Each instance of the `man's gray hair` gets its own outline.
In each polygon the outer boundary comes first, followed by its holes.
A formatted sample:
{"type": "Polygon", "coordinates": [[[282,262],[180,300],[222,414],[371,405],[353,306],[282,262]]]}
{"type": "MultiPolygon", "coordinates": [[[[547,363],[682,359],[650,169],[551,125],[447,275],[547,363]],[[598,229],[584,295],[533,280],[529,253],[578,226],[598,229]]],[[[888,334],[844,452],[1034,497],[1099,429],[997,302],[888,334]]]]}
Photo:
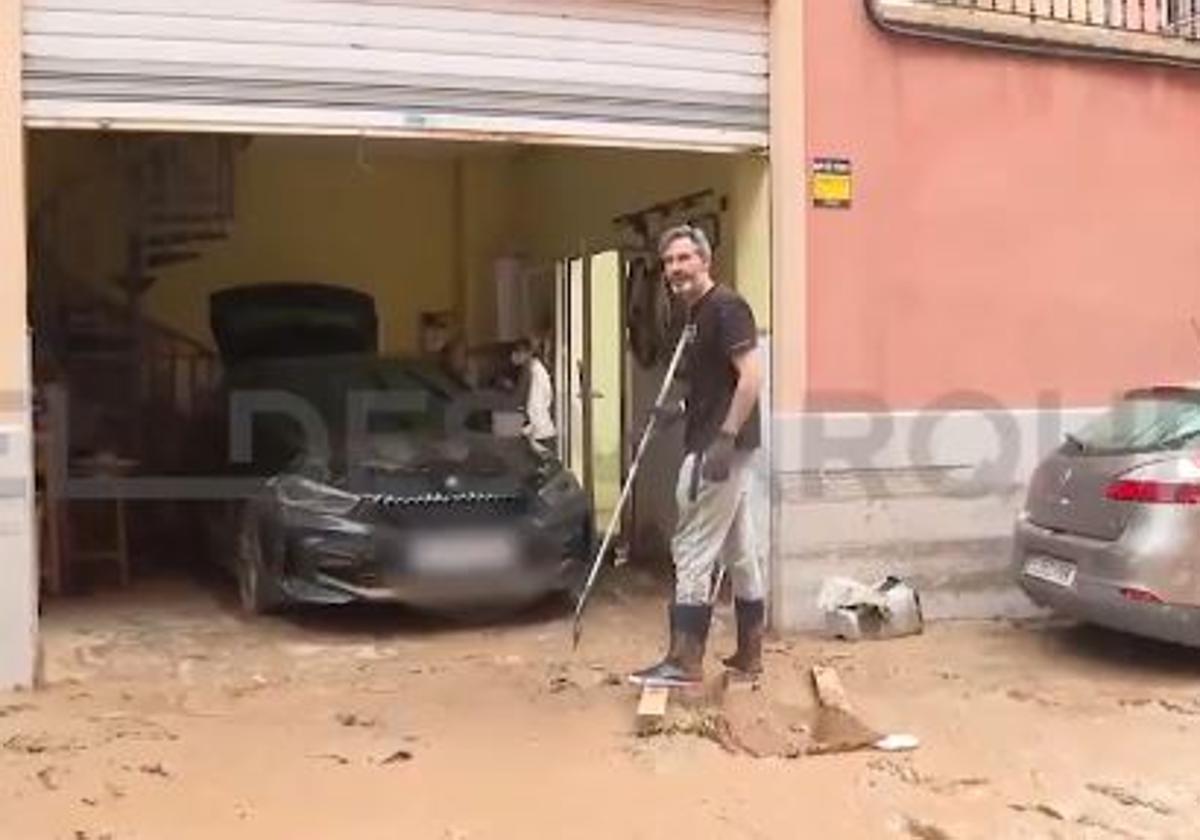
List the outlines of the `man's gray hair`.
{"type": "Polygon", "coordinates": [[[663,233],[659,240],[658,252],[660,257],[674,241],[681,239],[687,239],[693,243],[701,257],[708,261],[712,259],[712,247],[703,229],[685,224],[672,227],[663,233]]]}

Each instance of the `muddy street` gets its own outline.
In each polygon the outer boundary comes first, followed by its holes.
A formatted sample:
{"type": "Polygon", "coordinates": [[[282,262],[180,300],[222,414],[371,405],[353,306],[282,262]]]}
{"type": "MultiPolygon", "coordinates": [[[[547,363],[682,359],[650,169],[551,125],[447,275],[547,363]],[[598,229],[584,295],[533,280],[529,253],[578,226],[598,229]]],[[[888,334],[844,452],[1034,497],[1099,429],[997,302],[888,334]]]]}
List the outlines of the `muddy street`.
{"type": "MultiPolygon", "coordinates": [[[[313,837],[366,838],[668,837],[1161,838],[1194,836],[1200,805],[1194,755],[1200,750],[1200,657],[1192,651],[1048,621],[942,623],[911,639],[852,644],[801,637],[770,642],[765,690],[788,694],[817,662],[835,667],[862,717],[883,731],[913,733],[922,745],[910,754],[877,752],[761,759],[731,754],[712,740],[682,732],[639,737],[633,723],[638,694],[622,675],[658,653],[662,633],[661,598],[648,586],[626,586],[599,597],[580,651],[571,653],[568,617],[550,607],[497,626],[462,625],[394,610],[338,610],[247,622],[215,591],[162,580],[126,592],[55,604],[44,617],[46,689],[0,696],[0,837],[80,840],[313,837]]],[[[715,628],[714,653],[731,645],[732,616],[724,609],[715,628]]]]}

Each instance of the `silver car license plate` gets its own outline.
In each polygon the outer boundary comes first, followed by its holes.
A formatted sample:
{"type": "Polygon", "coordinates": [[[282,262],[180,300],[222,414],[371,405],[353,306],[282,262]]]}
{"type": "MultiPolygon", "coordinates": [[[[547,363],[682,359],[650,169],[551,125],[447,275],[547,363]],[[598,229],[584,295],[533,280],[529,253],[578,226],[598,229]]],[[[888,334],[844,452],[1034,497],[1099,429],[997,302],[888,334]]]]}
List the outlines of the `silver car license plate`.
{"type": "Polygon", "coordinates": [[[1025,575],[1069,588],[1073,585],[1076,573],[1076,567],[1074,563],[1050,557],[1039,555],[1028,557],[1023,570],[1025,575]]]}

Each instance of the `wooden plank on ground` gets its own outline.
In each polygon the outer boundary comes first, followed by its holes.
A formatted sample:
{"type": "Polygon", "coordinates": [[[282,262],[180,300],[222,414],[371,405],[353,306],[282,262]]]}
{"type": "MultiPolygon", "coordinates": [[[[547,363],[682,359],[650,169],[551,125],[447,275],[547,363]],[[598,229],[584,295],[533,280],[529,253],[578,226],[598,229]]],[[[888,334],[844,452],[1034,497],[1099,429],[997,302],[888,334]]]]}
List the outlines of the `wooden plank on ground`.
{"type": "Polygon", "coordinates": [[[653,731],[661,727],[666,714],[670,693],[670,687],[648,685],[643,687],[637,708],[636,721],[638,731],[643,733],[653,731]]]}
{"type": "Polygon", "coordinates": [[[818,702],[818,709],[812,730],[813,744],[809,751],[813,753],[823,753],[846,752],[871,746],[879,741],[883,736],[858,718],[851,707],[848,697],[836,670],[832,667],[814,665],[811,672],[818,702]]]}
{"type": "Polygon", "coordinates": [[[852,708],[838,674],[834,668],[826,666],[814,665],[812,669],[812,675],[818,699],[821,705],[830,708],[839,709],[848,713],[852,713],[852,708]]]}

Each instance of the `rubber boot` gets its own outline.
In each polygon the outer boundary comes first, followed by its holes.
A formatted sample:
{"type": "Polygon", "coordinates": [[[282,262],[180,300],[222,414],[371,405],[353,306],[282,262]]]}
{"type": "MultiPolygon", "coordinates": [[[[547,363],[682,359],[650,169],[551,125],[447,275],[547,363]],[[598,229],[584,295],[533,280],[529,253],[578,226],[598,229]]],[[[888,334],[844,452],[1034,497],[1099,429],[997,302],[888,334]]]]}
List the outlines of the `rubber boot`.
{"type": "Polygon", "coordinates": [[[723,664],[730,670],[746,676],[759,676],[762,672],[762,650],[765,627],[765,609],[763,600],[747,600],[735,599],[735,611],[737,630],[737,650],[733,655],[722,659],[723,664]]]}
{"type": "Polygon", "coordinates": [[[630,682],[640,685],[679,687],[696,685],[703,681],[703,662],[713,607],[706,605],[693,605],[673,604],[670,608],[670,644],[666,657],[658,664],[629,675],[630,682]]]}

